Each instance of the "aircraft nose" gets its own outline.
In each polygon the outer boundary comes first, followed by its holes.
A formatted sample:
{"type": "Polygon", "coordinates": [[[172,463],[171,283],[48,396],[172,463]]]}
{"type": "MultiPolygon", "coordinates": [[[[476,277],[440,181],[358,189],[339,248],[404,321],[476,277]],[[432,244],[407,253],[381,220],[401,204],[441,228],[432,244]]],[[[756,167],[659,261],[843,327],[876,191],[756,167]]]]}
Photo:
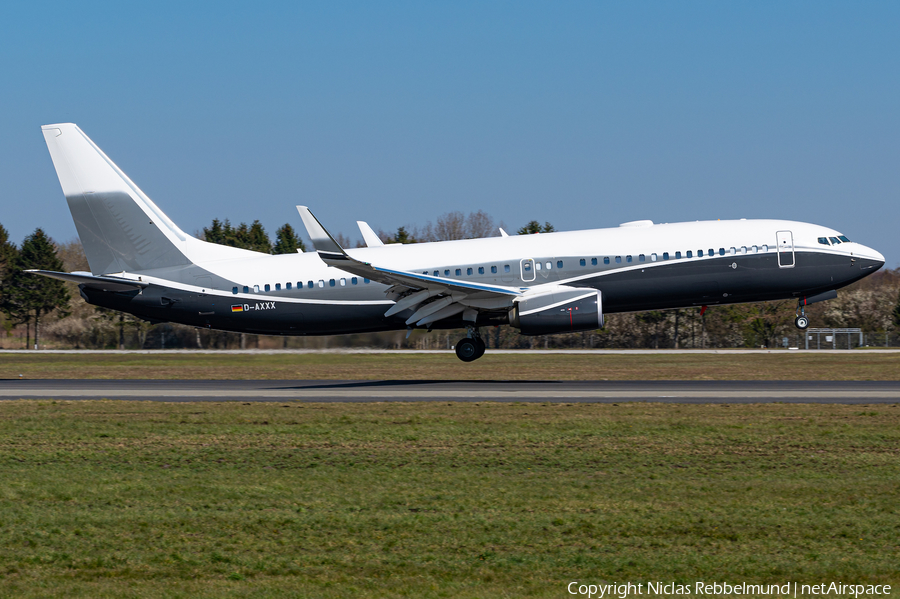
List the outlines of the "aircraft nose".
{"type": "Polygon", "coordinates": [[[857,254],[860,262],[860,268],[864,270],[879,270],[885,263],[885,258],[880,252],[866,246],[860,246],[860,250],[857,254]]]}

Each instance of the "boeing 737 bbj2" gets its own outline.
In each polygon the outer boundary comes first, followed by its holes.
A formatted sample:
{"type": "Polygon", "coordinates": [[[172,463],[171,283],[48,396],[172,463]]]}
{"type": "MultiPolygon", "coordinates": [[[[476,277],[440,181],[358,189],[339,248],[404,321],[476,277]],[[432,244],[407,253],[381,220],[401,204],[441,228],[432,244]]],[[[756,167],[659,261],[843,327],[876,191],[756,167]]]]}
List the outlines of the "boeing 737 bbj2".
{"type": "Polygon", "coordinates": [[[480,358],[486,348],[478,332],[482,326],[511,325],[527,336],[603,328],[604,314],[786,299],[798,301],[796,325],[803,330],[809,325],[804,306],[836,297],[836,290],[877,271],[884,263],[884,256],[828,227],[784,220],[741,220],[654,224],[650,221],[629,222],[614,228],[403,245],[383,245],[366,223],[359,223],[367,248],[342,248],[306,206],[297,206],[316,251],[289,255],[271,255],[204,242],[183,232],[73,123],[41,127],[89,264],[90,272],[32,272],[78,284],[83,298],[89,303],[129,313],[152,322],[168,321],[222,330],[271,335],[328,335],[403,329],[466,328],[469,334],[455,345],[458,357],[466,362],[480,358]]]}

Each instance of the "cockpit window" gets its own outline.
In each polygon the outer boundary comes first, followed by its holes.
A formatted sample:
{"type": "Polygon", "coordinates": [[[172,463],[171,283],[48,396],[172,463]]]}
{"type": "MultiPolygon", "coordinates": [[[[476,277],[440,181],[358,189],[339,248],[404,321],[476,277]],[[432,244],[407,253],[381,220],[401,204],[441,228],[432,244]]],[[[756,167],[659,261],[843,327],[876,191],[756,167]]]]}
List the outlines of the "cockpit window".
{"type": "Polygon", "coordinates": [[[845,236],[842,235],[837,237],[839,238],[841,242],[848,243],[851,241],[845,236]]]}
{"type": "Polygon", "coordinates": [[[821,244],[826,245],[830,245],[827,238],[825,237],[819,237],[818,239],[818,243],[821,244]]]}
{"type": "Polygon", "coordinates": [[[840,244],[840,241],[835,237],[831,237],[829,238],[832,244],[832,245],[836,245],[840,244]]]}

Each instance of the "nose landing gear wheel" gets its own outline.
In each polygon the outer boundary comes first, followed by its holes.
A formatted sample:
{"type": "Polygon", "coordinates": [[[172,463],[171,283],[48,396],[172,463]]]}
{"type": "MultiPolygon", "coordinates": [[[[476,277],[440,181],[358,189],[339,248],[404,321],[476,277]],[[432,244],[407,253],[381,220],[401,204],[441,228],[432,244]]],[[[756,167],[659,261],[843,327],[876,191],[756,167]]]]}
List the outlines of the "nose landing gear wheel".
{"type": "Polygon", "coordinates": [[[795,325],[798,329],[802,330],[806,330],[809,326],[809,321],[807,317],[802,315],[795,318],[795,325]]]}

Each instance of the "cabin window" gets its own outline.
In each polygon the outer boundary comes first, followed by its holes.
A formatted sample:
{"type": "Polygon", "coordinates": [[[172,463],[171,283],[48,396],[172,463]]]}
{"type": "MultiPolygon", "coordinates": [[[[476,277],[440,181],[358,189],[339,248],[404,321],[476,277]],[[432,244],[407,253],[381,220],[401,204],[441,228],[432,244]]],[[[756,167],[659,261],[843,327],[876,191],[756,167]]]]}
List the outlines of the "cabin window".
{"type": "Polygon", "coordinates": [[[485,272],[484,267],[478,267],[478,274],[484,274],[485,272]]]}
{"type": "Polygon", "coordinates": [[[836,245],[840,244],[840,241],[835,237],[830,237],[829,240],[830,240],[832,245],[836,245]]]}
{"type": "Polygon", "coordinates": [[[561,261],[557,261],[557,267],[558,269],[562,269],[563,267],[563,261],[559,260],[561,261]]]}
{"type": "Polygon", "coordinates": [[[768,246],[767,244],[763,244],[761,247],[761,251],[763,252],[767,252],[768,250],[768,246]]]}
{"type": "Polygon", "coordinates": [[[710,248],[707,255],[711,257],[715,255],[715,252],[713,248],[710,248]]]}
{"type": "Polygon", "coordinates": [[[340,281],[340,286],[346,286],[346,280],[345,278],[341,278],[340,281]]]}
{"type": "Polygon", "coordinates": [[[473,274],[473,270],[470,266],[470,268],[467,268],[467,275],[471,275],[473,274]]]}
{"type": "Polygon", "coordinates": [[[724,256],[725,254],[725,249],[723,248],[719,248],[719,254],[720,256],[724,256]]]}
{"type": "Polygon", "coordinates": [[[458,268],[459,269],[455,269],[455,275],[457,276],[461,276],[462,272],[462,270],[458,268]]]}
{"type": "Polygon", "coordinates": [[[329,285],[330,287],[334,287],[336,284],[336,283],[335,279],[330,279],[329,281],[329,285]]]}
{"type": "Polygon", "coordinates": [[[686,258],[691,258],[693,257],[692,253],[693,252],[689,250],[687,251],[686,252],[686,258]]]}
{"type": "Polygon", "coordinates": [[[669,258],[669,254],[668,252],[664,252],[663,255],[663,260],[668,260],[669,258]]]}
{"type": "Polygon", "coordinates": [[[258,293],[260,292],[260,288],[259,285],[254,285],[253,290],[254,288],[254,293],[258,293]]]}
{"type": "Polygon", "coordinates": [[[535,265],[535,270],[538,271],[542,270],[542,263],[538,262],[536,262],[535,265]]]}
{"type": "Polygon", "coordinates": [[[676,259],[680,259],[682,256],[680,251],[676,251],[675,253],[675,257],[676,259]]]}
{"type": "Polygon", "coordinates": [[[652,253],[651,256],[651,261],[653,262],[657,261],[658,257],[656,253],[652,253]]]}
{"type": "Polygon", "coordinates": [[[582,267],[586,266],[586,260],[584,259],[580,259],[579,263],[582,267]]]}
{"type": "MultiPolygon", "coordinates": [[[[307,284],[307,288],[311,288],[310,289],[314,287],[314,282],[312,281],[308,281],[307,284]]],[[[300,286],[299,284],[298,282],[298,286],[300,286]]]]}
{"type": "Polygon", "coordinates": [[[731,255],[736,255],[736,248],[734,247],[730,247],[728,253],[731,255]]]}
{"type": "Polygon", "coordinates": [[[830,245],[827,238],[825,237],[819,237],[817,240],[819,244],[826,245],[830,245]]]}
{"type": "Polygon", "coordinates": [[[621,263],[621,256],[616,256],[615,259],[616,264],[621,263]]]}
{"type": "Polygon", "coordinates": [[[837,237],[841,242],[848,243],[851,241],[845,236],[841,235],[837,237]]]}
{"type": "Polygon", "coordinates": [[[594,267],[595,266],[598,264],[597,258],[592,258],[591,263],[594,267]]]}
{"type": "Polygon", "coordinates": [[[444,276],[448,276],[450,275],[450,271],[449,269],[445,269],[444,272],[444,276]]]}
{"type": "Polygon", "coordinates": [[[627,255],[626,257],[626,261],[627,263],[631,263],[632,261],[632,257],[631,255],[627,255]]]}
{"type": "Polygon", "coordinates": [[[238,292],[238,287],[233,287],[232,292],[233,294],[237,294],[238,292]]]}
{"type": "Polygon", "coordinates": [[[292,284],[291,282],[287,282],[285,285],[285,289],[287,290],[291,290],[292,288],[292,284]]]}
{"type": "Polygon", "coordinates": [[[704,251],[701,249],[700,251],[699,249],[697,253],[698,257],[703,257],[704,255],[704,251]]]}
{"type": "Polygon", "coordinates": [[[271,291],[269,290],[271,289],[269,284],[265,284],[264,286],[264,290],[267,292],[271,291]]]}
{"type": "Polygon", "coordinates": [[[756,253],[758,252],[758,248],[756,245],[752,245],[754,246],[751,246],[750,251],[752,253],[756,253]]]}
{"type": "Polygon", "coordinates": [[[370,280],[366,278],[363,279],[364,284],[369,284],[370,282],[370,280]]]}
{"type": "Polygon", "coordinates": [[[546,266],[545,264],[547,270],[551,270],[552,269],[552,265],[551,262],[546,262],[546,266]]]}
{"type": "Polygon", "coordinates": [[[741,246],[740,250],[739,250],[742,255],[747,254],[748,252],[748,248],[745,246],[741,246]]]}
{"type": "Polygon", "coordinates": [[[639,257],[639,262],[645,262],[646,260],[646,258],[644,254],[640,254],[639,257]]]}
{"type": "Polygon", "coordinates": [[[433,276],[439,276],[439,270],[434,270],[433,272],[433,276]]]}
{"type": "Polygon", "coordinates": [[[243,286],[242,292],[245,293],[249,293],[249,291],[250,291],[248,286],[243,286]]]}
{"type": "Polygon", "coordinates": [[[277,284],[275,284],[275,289],[276,291],[280,291],[281,289],[281,284],[279,283],[277,284]]]}
{"type": "Polygon", "coordinates": [[[511,267],[508,263],[507,265],[504,265],[504,272],[508,273],[511,272],[511,267]]]}
{"type": "Polygon", "coordinates": [[[491,273],[496,274],[497,272],[497,267],[495,266],[491,266],[491,273]]]}
{"type": "Polygon", "coordinates": [[[610,260],[609,257],[604,257],[603,259],[603,263],[606,265],[610,264],[610,260]]]}
{"type": "Polygon", "coordinates": [[[358,278],[356,277],[352,277],[351,280],[351,284],[353,285],[357,285],[358,283],[358,278]]]}
{"type": "Polygon", "coordinates": [[[319,280],[318,283],[318,287],[320,288],[324,288],[324,280],[319,280]]]}

